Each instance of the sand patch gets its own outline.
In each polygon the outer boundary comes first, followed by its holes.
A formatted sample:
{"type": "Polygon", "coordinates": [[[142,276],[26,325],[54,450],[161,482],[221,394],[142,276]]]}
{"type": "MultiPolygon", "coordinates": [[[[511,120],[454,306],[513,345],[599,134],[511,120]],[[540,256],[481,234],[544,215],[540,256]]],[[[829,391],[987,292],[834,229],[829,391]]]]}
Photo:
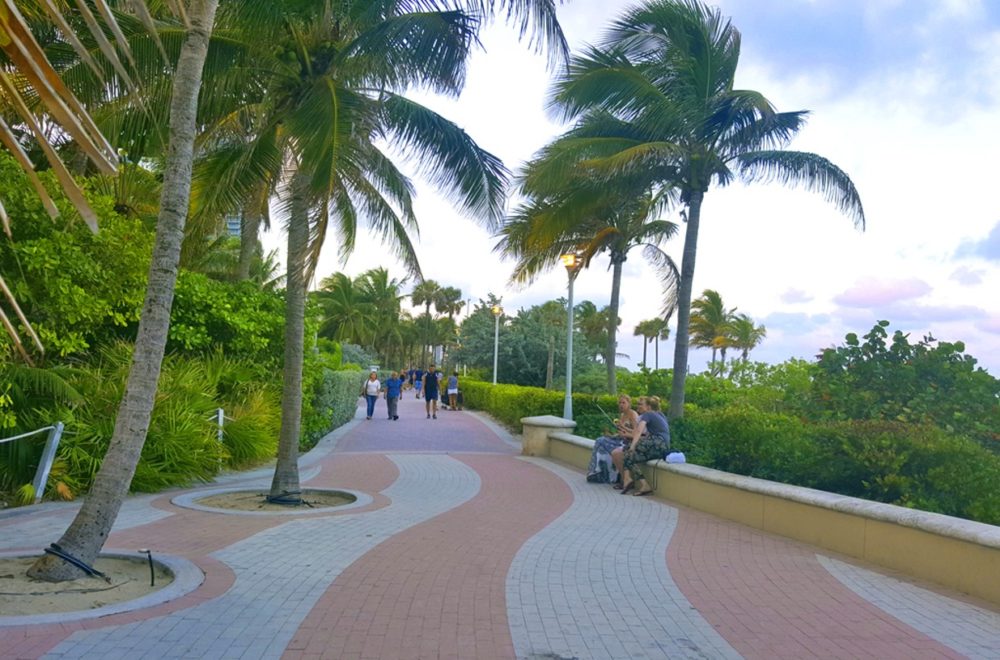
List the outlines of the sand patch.
{"type": "Polygon", "coordinates": [[[265,498],[268,493],[260,491],[239,491],[222,493],[199,498],[193,501],[200,506],[221,509],[245,511],[276,512],[284,512],[339,507],[354,503],[358,499],[353,495],[345,492],[332,490],[304,490],[302,494],[303,504],[299,506],[289,506],[267,502],[265,498]]]}
{"type": "Polygon", "coordinates": [[[111,579],[110,584],[97,577],[86,577],[67,582],[53,583],[28,578],[26,572],[38,557],[0,557],[0,616],[17,616],[65,612],[83,611],[133,600],[162,589],[173,582],[174,576],[168,569],[154,562],[155,587],[151,585],[149,564],[146,560],[118,557],[99,557],[93,567],[104,573],[111,579]]]}

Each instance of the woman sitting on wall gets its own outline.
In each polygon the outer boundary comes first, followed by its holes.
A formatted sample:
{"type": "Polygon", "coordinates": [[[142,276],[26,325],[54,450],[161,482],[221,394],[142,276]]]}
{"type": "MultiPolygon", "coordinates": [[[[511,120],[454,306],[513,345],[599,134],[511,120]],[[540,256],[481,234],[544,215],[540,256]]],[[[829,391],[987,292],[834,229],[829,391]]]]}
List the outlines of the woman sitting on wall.
{"type": "Polygon", "coordinates": [[[600,437],[595,440],[591,458],[588,466],[587,481],[597,483],[605,483],[617,481],[618,471],[613,465],[611,459],[612,451],[621,447],[624,441],[631,438],[632,432],[638,423],[638,416],[631,406],[631,397],[627,395],[621,395],[618,399],[619,418],[615,422],[617,433],[600,437]]]}
{"type": "Polygon", "coordinates": [[[653,490],[642,474],[640,466],[647,461],[654,459],[663,459],[669,451],[670,445],[669,427],[667,419],[660,411],[660,399],[656,397],[640,397],[637,404],[639,415],[638,425],[633,431],[629,446],[613,451],[612,458],[623,474],[622,486],[615,486],[616,490],[620,487],[622,495],[628,493],[638,484],[638,488],[633,495],[640,496],[651,494],[653,490]]]}

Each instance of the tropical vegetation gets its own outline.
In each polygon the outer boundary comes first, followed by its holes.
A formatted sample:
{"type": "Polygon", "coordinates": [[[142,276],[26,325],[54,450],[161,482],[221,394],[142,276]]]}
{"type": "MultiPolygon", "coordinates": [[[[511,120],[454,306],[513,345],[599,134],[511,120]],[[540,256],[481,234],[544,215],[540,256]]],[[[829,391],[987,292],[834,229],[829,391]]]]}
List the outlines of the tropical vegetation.
{"type": "Polygon", "coordinates": [[[604,181],[609,188],[626,181],[628,190],[644,190],[680,205],[686,229],[677,294],[677,323],[670,416],[676,418],[684,415],[684,384],[687,372],[692,289],[703,200],[712,186],[721,187],[738,180],[748,183],[776,182],[802,186],[821,193],[863,228],[864,214],[858,193],[847,174],[821,155],[785,149],[806,121],[807,111],[778,112],[762,93],[733,86],[740,54],[740,33],[720,11],[697,0],[649,0],[625,11],[607,30],[597,46],[589,46],[572,58],[569,69],[556,81],[549,103],[561,118],[574,122],[573,128],[548,146],[526,179],[525,189],[543,193],[575,177],[604,181]]]}

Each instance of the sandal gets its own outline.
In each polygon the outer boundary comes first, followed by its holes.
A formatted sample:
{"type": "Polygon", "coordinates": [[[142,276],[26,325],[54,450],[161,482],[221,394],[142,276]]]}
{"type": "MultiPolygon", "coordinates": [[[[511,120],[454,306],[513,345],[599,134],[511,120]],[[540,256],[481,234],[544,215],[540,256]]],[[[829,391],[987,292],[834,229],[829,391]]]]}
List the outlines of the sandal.
{"type": "Polygon", "coordinates": [[[637,491],[633,493],[633,496],[647,496],[652,494],[653,490],[652,489],[648,489],[648,490],[637,491]]]}
{"type": "Polygon", "coordinates": [[[625,485],[621,488],[620,494],[624,495],[631,491],[634,487],[636,482],[632,481],[625,485]]]}

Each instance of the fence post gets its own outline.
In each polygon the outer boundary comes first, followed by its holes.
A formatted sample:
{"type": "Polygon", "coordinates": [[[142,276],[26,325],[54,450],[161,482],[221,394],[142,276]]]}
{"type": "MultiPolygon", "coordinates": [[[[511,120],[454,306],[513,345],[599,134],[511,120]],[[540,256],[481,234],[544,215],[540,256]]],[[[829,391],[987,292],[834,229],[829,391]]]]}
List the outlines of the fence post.
{"type": "Polygon", "coordinates": [[[61,422],[57,422],[50,430],[36,474],[33,484],[35,495],[35,505],[41,501],[58,445],[65,425],[61,422]]]}
{"type": "Polygon", "coordinates": [[[218,441],[222,444],[224,437],[224,408],[218,408],[216,413],[218,426],[217,437],[218,441]]]}

